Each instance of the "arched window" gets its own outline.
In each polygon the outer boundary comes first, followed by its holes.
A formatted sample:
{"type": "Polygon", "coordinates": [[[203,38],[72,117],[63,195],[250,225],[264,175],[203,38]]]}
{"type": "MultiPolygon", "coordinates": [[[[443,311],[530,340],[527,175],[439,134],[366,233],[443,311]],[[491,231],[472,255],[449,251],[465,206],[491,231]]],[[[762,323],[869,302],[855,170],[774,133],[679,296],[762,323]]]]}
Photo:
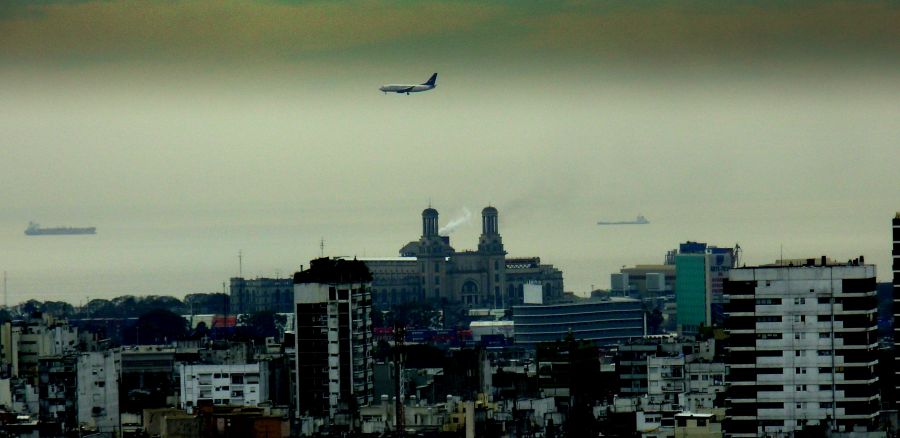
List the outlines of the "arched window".
{"type": "Polygon", "coordinates": [[[463,302],[469,305],[473,304],[477,304],[478,287],[476,283],[472,280],[468,280],[463,284],[461,292],[463,302]]]}

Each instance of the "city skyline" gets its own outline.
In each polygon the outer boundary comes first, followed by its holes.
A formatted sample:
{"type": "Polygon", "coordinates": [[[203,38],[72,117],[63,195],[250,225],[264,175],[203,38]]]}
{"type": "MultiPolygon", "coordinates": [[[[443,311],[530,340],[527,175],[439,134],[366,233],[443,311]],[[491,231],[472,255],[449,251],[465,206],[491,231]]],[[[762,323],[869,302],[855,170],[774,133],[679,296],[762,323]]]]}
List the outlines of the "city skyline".
{"type": "MultiPolygon", "coordinates": [[[[568,289],[583,294],[592,286],[604,287],[621,265],[659,262],[666,251],[687,240],[742,246],[748,264],[768,263],[779,256],[851,258],[861,255],[879,266],[878,279],[889,279],[890,244],[887,220],[900,207],[899,176],[893,169],[900,111],[898,7],[890,2],[820,2],[743,4],[571,2],[555,5],[495,2],[236,2],[183,1],[149,5],[131,1],[11,1],[0,7],[0,80],[0,127],[6,135],[0,157],[0,269],[8,272],[11,303],[44,296],[71,301],[124,294],[212,292],[237,272],[237,251],[245,252],[245,275],[287,275],[318,254],[322,237],[329,255],[393,256],[401,243],[418,237],[418,213],[431,202],[441,211],[442,225],[463,209],[496,205],[509,255],[534,254],[563,270],[568,289]],[[49,226],[97,226],[93,240],[26,238],[22,232],[30,219],[49,226]],[[419,95],[383,95],[376,87],[387,82],[417,81],[437,70],[441,87],[419,95]],[[640,212],[652,222],[636,230],[596,227],[597,220],[631,218],[640,212]]],[[[457,249],[475,248],[478,226],[463,226],[451,236],[457,249]]]]}

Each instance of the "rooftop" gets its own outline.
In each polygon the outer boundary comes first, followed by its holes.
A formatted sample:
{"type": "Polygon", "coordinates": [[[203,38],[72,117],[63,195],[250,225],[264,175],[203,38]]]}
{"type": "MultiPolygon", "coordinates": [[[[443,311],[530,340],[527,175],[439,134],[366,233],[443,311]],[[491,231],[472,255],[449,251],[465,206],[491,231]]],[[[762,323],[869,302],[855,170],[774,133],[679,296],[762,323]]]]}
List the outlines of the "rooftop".
{"type": "Polygon", "coordinates": [[[357,260],[349,260],[323,257],[311,261],[309,269],[295,273],[293,284],[314,283],[326,284],[349,283],[364,283],[372,281],[372,274],[364,262],[357,260]]]}

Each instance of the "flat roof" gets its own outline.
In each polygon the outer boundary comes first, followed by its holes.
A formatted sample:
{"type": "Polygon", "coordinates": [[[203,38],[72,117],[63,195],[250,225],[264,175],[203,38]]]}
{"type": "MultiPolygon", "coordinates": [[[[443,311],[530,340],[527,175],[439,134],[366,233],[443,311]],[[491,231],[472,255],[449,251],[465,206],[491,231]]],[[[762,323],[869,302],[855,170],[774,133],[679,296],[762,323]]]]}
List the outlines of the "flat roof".
{"type": "Polygon", "coordinates": [[[399,262],[406,261],[413,262],[417,261],[417,257],[407,257],[399,256],[397,257],[370,257],[358,258],[357,260],[365,262],[374,261],[395,261],[399,262]]]}
{"type": "Polygon", "coordinates": [[[503,320],[499,321],[473,321],[470,323],[470,327],[497,327],[512,326],[515,322],[508,320],[503,320]]]}

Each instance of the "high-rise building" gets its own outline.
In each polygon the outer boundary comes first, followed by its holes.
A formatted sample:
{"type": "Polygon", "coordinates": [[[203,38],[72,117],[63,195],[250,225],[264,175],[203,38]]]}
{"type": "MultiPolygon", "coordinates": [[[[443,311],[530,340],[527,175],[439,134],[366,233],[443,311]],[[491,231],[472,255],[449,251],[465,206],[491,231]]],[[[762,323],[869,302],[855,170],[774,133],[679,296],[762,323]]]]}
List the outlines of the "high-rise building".
{"type": "Polygon", "coordinates": [[[371,321],[371,273],[362,261],[321,258],[312,261],[308,269],[294,274],[294,286],[296,373],[296,408],[299,416],[311,419],[334,419],[338,414],[353,413],[357,408],[373,402],[373,387],[374,362],[372,358],[373,340],[371,321]]]}
{"type": "MultiPolygon", "coordinates": [[[[900,393],[900,212],[897,212],[892,222],[892,258],[893,280],[893,332],[895,359],[894,367],[894,381],[897,386],[895,393],[900,393]]],[[[896,399],[900,402],[900,396],[896,399]]]]}
{"type": "Polygon", "coordinates": [[[79,353],[77,367],[77,401],[78,423],[94,429],[99,432],[113,434],[120,429],[119,396],[120,354],[114,350],[103,351],[79,353]]]}
{"type": "Polygon", "coordinates": [[[38,359],[39,377],[38,381],[39,411],[39,418],[42,424],[42,436],[63,436],[76,429],[77,422],[76,371],[77,357],[71,354],[65,355],[43,356],[38,359]]]}
{"type": "Polygon", "coordinates": [[[802,265],[775,265],[732,269],[725,284],[727,318],[725,325],[729,338],[727,361],[729,372],[726,437],[786,436],[809,426],[844,432],[875,431],[880,402],[877,373],[877,302],[875,265],[865,265],[862,258],[843,264],[829,263],[824,257],[820,260],[809,259],[802,265]]]}
{"type": "Polygon", "coordinates": [[[701,325],[707,327],[711,326],[711,293],[710,278],[706,263],[707,256],[704,252],[697,254],[678,254],[675,259],[676,273],[676,285],[677,325],[680,332],[687,333],[696,333],[701,325]]]}
{"type": "Polygon", "coordinates": [[[698,242],[689,242],[679,244],[679,251],[673,255],[675,267],[675,291],[677,307],[677,325],[682,332],[691,334],[696,333],[700,325],[708,326],[721,323],[723,318],[723,283],[729,272],[736,264],[738,247],[732,248],[717,247],[698,242]]]}

